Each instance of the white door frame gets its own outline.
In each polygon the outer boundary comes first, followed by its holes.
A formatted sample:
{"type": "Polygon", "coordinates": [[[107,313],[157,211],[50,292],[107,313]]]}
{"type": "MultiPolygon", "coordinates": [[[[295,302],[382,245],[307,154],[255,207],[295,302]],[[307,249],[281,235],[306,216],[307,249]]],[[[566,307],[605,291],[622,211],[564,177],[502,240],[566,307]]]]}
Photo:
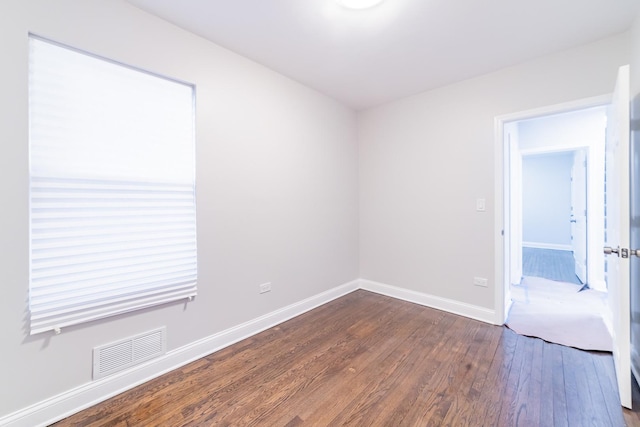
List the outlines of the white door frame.
{"type": "Polygon", "coordinates": [[[539,108],[505,115],[497,116],[494,121],[495,143],[494,147],[495,163],[495,199],[496,203],[494,220],[495,240],[495,292],[494,296],[495,318],[494,324],[501,325],[505,323],[511,301],[509,292],[511,272],[510,268],[509,232],[511,221],[510,212],[509,149],[509,143],[505,142],[504,133],[505,126],[512,122],[546,116],[610,104],[613,97],[609,94],[539,108]]]}

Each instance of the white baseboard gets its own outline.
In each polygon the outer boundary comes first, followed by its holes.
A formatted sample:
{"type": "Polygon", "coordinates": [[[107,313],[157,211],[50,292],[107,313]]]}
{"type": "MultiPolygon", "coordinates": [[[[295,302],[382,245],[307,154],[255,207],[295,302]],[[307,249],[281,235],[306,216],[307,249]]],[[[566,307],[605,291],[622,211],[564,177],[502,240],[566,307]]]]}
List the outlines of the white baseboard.
{"type": "Polygon", "coordinates": [[[496,314],[494,324],[500,326],[504,325],[506,322],[511,309],[513,304],[513,300],[509,297],[506,304],[504,314],[504,318],[498,318],[497,312],[496,314]]]}
{"type": "Polygon", "coordinates": [[[490,309],[460,302],[419,292],[393,286],[364,279],[360,279],[360,288],[366,290],[398,299],[414,303],[448,312],[484,322],[494,324],[496,319],[495,311],[490,309]]]}
{"type": "Polygon", "coordinates": [[[571,245],[557,244],[548,243],[534,242],[523,242],[522,245],[524,247],[542,249],[562,250],[565,251],[572,251],[573,249],[571,245]]]}
{"type": "Polygon", "coordinates": [[[161,357],[113,375],[83,385],[42,401],[16,412],[0,418],[0,426],[22,427],[45,426],[75,413],[180,367],[304,313],[358,289],[360,281],[356,280],[278,310],[179,348],[170,351],[161,357]]]}

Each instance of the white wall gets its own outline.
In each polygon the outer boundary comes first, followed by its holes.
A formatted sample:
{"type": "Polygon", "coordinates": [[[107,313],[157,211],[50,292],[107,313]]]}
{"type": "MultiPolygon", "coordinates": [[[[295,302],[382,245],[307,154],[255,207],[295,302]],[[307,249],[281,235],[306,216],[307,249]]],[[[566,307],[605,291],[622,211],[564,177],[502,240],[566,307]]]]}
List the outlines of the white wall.
{"type": "Polygon", "coordinates": [[[606,107],[601,106],[531,119],[519,122],[520,137],[519,144],[520,150],[527,153],[539,151],[562,150],[594,146],[598,151],[599,158],[604,152],[604,133],[606,121],[606,107]]]}
{"type": "Polygon", "coordinates": [[[490,309],[494,308],[495,238],[502,232],[494,226],[494,206],[499,206],[494,194],[495,165],[494,118],[499,116],[612,92],[618,66],[629,62],[629,34],[623,34],[587,45],[411,97],[363,112],[359,115],[360,155],[360,273],[363,278],[490,309]],[[487,288],[473,286],[473,276],[487,277],[490,281],[487,288]],[[487,198],[487,212],[476,212],[476,198],[487,198]]]}
{"type": "Polygon", "coordinates": [[[218,332],[358,278],[358,222],[356,114],[332,100],[267,69],[145,13],[120,0],[4,0],[0,12],[0,37],[3,57],[0,72],[0,190],[2,201],[0,229],[0,326],[0,417],[91,381],[91,348],[166,324],[170,352],[218,332]],[[196,84],[197,88],[197,179],[199,274],[199,294],[194,302],[173,304],[63,330],[63,334],[27,337],[28,257],[28,156],[27,89],[28,31],[94,53],[196,84]],[[258,284],[272,281],[272,293],[258,295],[258,284]]]}
{"type": "Polygon", "coordinates": [[[522,195],[523,237],[524,245],[532,244],[564,247],[570,251],[571,245],[571,225],[569,221],[571,214],[571,174],[574,156],[573,152],[523,156],[522,167],[522,195]]]}

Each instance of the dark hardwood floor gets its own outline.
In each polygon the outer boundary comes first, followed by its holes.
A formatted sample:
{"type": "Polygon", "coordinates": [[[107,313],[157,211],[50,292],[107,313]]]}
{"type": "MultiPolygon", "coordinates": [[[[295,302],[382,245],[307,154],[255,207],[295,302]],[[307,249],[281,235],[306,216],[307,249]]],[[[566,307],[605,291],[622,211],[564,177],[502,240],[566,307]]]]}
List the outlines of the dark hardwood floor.
{"type": "Polygon", "coordinates": [[[582,284],[578,277],[576,276],[573,255],[571,251],[555,250],[523,247],[523,275],[526,276],[540,277],[551,280],[578,284],[582,284]]]}
{"type": "Polygon", "coordinates": [[[61,421],[55,426],[342,426],[613,426],[640,425],[638,414],[620,409],[611,356],[607,353],[586,352],[517,335],[510,330],[360,290],[183,367],[61,421]]]}

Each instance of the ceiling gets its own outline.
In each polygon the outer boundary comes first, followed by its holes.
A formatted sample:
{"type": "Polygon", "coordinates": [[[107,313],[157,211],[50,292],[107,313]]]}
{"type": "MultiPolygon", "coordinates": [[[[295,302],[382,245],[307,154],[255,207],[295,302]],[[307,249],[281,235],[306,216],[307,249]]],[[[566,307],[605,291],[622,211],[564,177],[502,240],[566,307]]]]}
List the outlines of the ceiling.
{"type": "Polygon", "coordinates": [[[628,30],[640,5],[637,0],[387,0],[374,8],[358,11],[344,9],[333,0],[127,0],[132,4],[334,98],[355,109],[362,109],[493,71],[547,54],[576,46],[628,30]]]}

